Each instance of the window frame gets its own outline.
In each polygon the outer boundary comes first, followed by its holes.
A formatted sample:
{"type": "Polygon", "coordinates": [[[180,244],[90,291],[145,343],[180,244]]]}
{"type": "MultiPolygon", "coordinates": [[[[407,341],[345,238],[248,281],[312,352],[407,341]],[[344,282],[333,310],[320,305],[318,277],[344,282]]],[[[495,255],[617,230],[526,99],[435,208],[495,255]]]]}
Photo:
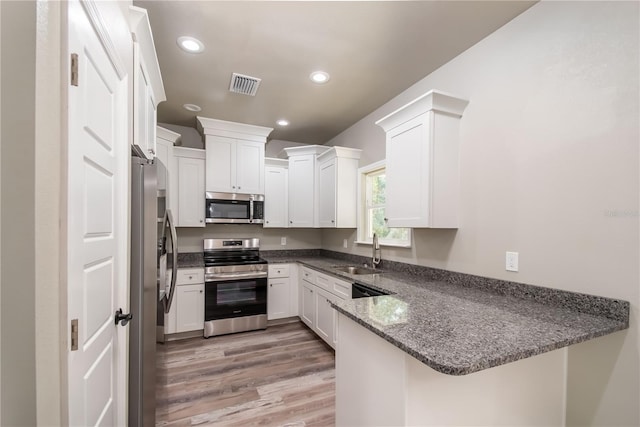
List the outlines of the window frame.
{"type": "MultiPolygon", "coordinates": [[[[368,210],[367,199],[367,178],[372,175],[383,171],[386,175],[386,160],[382,160],[362,167],[358,169],[357,198],[357,217],[356,244],[365,245],[372,245],[372,238],[368,236],[369,223],[367,219],[368,210]]],[[[395,240],[397,239],[390,240],[379,238],[379,245],[384,246],[407,248],[412,247],[412,240],[413,228],[403,227],[408,229],[408,239],[405,241],[395,240]]]]}

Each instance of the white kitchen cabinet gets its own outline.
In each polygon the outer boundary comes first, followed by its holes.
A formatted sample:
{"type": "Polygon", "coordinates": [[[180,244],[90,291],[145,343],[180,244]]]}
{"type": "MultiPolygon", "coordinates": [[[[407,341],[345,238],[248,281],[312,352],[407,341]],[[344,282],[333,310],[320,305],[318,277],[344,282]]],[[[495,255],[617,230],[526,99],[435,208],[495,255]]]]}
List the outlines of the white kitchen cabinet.
{"type": "MultiPolygon", "coordinates": [[[[177,211],[177,177],[173,176],[176,172],[175,157],[173,151],[174,145],[180,141],[181,135],[162,127],[158,126],[156,129],[156,160],[159,164],[157,171],[158,187],[158,194],[159,200],[164,199],[165,209],[170,209],[175,216],[177,211]]],[[[162,214],[164,210],[159,210],[162,214]]]]}
{"type": "Polygon", "coordinates": [[[301,294],[300,315],[300,319],[308,326],[312,329],[316,328],[315,327],[315,316],[316,318],[315,309],[315,291],[316,287],[312,284],[302,279],[300,287],[301,294]]]}
{"type": "Polygon", "coordinates": [[[343,300],[351,299],[351,283],[327,274],[321,273],[306,267],[300,267],[300,319],[328,344],[335,349],[338,341],[337,326],[337,315],[330,303],[343,300]]]}
{"type": "Polygon", "coordinates": [[[274,264],[268,266],[267,310],[268,320],[274,320],[293,316],[292,297],[292,289],[290,278],[290,264],[274,264]]]}
{"type": "Polygon", "coordinates": [[[265,219],[263,225],[264,228],[284,228],[288,227],[288,161],[281,159],[266,158],[265,161],[265,192],[264,213],[265,219]]]}
{"type": "Polygon", "coordinates": [[[204,325],[204,283],[199,284],[178,286],[176,290],[176,315],[177,319],[176,330],[177,333],[203,329],[204,325]]]}
{"type": "Polygon", "coordinates": [[[315,309],[316,315],[316,323],[314,329],[317,335],[323,339],[333,347],[334,343],[335,317],[335,310],[331,307],[331,303],[336,301],[337,297],[323,290],[318,289],[316,295],[315,301],[316,305],[315,309]]]}
{"type": "Polygon", "coordinates": [[[174,212],[176,226],[181,227],[205,227],[205,193],[204,189],[205,181],[205,156],[203,150],[175,147],[174,154],[176,158],[177,168],[177,193],[178,203],[177,216],[174,212]]]}
{"type": "Polygon", "coordinates": [[[262,127],[213,119],[197,117],[198,128],[205,137],[206,161],[206,183],[205,188],[207,192],[220,192],[263,195],[265,190],[265,183],[264,179],[265,163],[264,147],[267,137],[273,128],[262,127]]]}
{"type": "Polygon", "coordinates": [[[386,213],[388,227],[435,228],[458,228],[459,172],[459,127],[460,119],[468,101],[440,92],[432,90],[376,122],[386,133],[386,213]]]}
{"type": "Polygon", "coordinates": [[[197,330],[202,330],[204,323],[204,269],[200,268],[181,268],[177,270],[176,283],[176,288],[172,305],[170,309],[169,313],[165,314],[165,334],[172,334],[197,330]]]}
{"type": "Polygon", "coordinates": [[[317,156],[318,168],[317,174],[319,183],[318,188],[319,199],[318,208],[318,222],[320,228],[355,228],[357,224],[357,171],[361,150],[341,147],[333,147],[317,156]]]}
{"type": "Polygon", "coordinates": [[[329,147],[314,145],[309,146],[291,147],[284,149],[285,154],[288,158],[289,170],[289,195],[288,199],[289,227],[302,228],[310,228],[317,227],[318,183],[316,177],[316,156],[329,149],[329,147]]]}
{"type": "Polygon", "coordinates": [[[139,156],[152,159],[156,156],[156,133],[157,107],[159,103],[166,100],[163,84],[148,16],[146,10],[135,6],[129,6],[129,12],[130,18],[129,22],[134,41],[133,46],[133,129],[133,147],[139,156]]]}

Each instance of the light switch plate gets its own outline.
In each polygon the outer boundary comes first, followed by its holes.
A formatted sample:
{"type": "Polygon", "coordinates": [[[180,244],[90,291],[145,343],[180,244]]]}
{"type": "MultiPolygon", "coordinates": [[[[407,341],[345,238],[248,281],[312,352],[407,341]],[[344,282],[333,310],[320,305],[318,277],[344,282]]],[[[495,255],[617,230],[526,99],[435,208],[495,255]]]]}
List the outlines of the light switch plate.
{"type": "Polygon", "coordinates": [[[505,267],[507,271],[511,271],[516,272],[518,271],[518,252],[506,252],[506,265],[505,267]]]}
{"type": "Polygon", "coordinates": [[[347,239],[343,239],[343,246],[344,248],[348,248],[348,241],[347,239]]]}
{"type": "Polygon", "coordinates": [[[282,246],[286,246],[287,242],[287,238],[285,237],[281,237],[281,244],[282,246]]]}

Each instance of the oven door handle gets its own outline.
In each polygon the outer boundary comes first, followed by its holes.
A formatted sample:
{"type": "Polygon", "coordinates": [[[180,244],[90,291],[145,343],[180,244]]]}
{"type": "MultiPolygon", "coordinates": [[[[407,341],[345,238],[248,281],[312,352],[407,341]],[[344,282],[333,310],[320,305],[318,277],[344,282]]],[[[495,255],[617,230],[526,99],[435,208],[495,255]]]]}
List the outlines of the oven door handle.
{"type": "Polygon", "coordinates": [[[205,282],[216,282],[233,280],[242,279],[253,279],[268,278],[268,272],[247,272],[245,273],[211,273],[205,274],[205,282]]]}

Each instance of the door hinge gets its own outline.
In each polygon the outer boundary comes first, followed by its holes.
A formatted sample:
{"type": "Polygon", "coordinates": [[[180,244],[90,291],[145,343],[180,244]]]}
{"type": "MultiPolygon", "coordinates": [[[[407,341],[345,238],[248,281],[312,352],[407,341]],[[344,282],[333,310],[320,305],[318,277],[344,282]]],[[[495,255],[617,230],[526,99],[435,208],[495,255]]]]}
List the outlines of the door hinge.
{"type": "Polygon", "coordinates": [[[78,86],[78,54],[72,52],[71,57],[71,85],[74,86],[78,86]]]}
{"type": "Polygon", "coordinates": [[[71,322],[71,351],[77,351],[78,349],[78,319],[72,319],[71,322]]]}

